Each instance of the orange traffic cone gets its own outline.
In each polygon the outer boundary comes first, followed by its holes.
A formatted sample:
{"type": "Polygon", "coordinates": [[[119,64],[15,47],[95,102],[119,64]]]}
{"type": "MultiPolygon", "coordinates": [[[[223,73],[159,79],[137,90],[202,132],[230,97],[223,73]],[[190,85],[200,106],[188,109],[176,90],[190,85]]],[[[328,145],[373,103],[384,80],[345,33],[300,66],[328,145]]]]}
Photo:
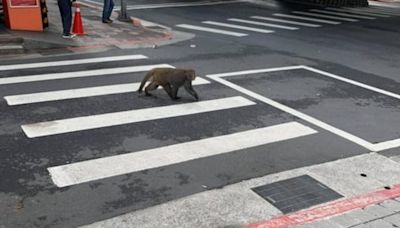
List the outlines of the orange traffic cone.
{"type": "Polygon", "coordinates": [[[81,19],[80,8],[79,3],[76,3],[75,6],[76,8],[74,17],[73,30],[72,32],[77,35],[79,36],[86,35],[85,31],[84,33],[82,18],[81,19]]]}

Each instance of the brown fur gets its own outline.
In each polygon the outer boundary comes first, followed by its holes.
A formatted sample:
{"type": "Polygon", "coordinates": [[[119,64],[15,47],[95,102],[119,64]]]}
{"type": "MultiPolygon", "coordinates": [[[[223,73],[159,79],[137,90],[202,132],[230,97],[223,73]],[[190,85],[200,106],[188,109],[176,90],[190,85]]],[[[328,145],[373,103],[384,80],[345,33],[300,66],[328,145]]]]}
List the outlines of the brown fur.
{"type": "Polygon", "coordinates": [[[187,92],[193,96],[196,100],[200,100],[197,94],[194,90],[192,86],[192,82],[196,76],[194,70],[190,69],[185,69],[163,68],[154,68],[148,72],[142,81],[140,86],[137,92],[141,93],[147,81],[150,81],[150,84],[145,87],[145,92],[147,96],[152,96],[148,91],[154,90],[158,88],[158,86],[162,86],[167,93],[171,99],[175,100],[181,98],[177,96],[178,90],[183,85],[187,92]]]}

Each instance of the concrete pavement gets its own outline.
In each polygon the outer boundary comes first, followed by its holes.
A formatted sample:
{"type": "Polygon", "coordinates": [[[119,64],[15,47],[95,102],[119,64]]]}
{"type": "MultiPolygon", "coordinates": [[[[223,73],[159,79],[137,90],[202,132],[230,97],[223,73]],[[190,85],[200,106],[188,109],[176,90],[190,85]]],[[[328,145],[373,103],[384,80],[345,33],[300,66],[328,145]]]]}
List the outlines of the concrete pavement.
{"type": "MultiPolygon", "coordinates": [[[[192,30],[197,36],[192,40],[154,49],[113,49],[106,52],[2,61],[1,67],[0,158],[1,200],[0,227],[76,227],[112,218],[123,226],[130,219],[121,215],[135,211],[146,215],[134,214],[130,227],[162,226],[195,227],[242,226],[296,214],[292,206],[278,197],[283,197],[302,211],[349,201],[382,191],[393,197],[397,190],[399,167],[390,157],[399,155],[399,97],[397,92],[400,87],[397,63],[399,46],[396,41],[399,19],[392,13],[378,14],[378,10],[360,14],[380,15],[374,20],[362,19],[357,22],[326,24],[314,17],[293,18],[282,21],[277,15],[299,16],[288,9],[272,9],[240,3],[229,5],[229,13],[226,5],[192,8],[139,10],[134,13],[173,27],[182,23],[217,29],[223,27],[202,22],[209,21],[241,26],[221,29],[248,34],[241,38],[192,30]],[[171,101],[163,91],[154,91],[155,97],[141,97],[135,92],[146,70],[161,64],[176,67],[195,68],[201,80],[195,87],[202,100],[194,104],[192,98],[183,93],[181,101],[171,101]],[[314,193],[325,193],[323,203],[311,193],[297,203],[283,190],[277,194],[264,197],[252,190],[300,177],[313,183],[314,193]],[[230,18],[274,24],[275,28],[229,20],[230,18]],[[256,29],[272,29],[274,33],[256,33],[256,29]],[[300,28],[294,31],[282,29],[284,25],[300,28]],[[389,148],[394,148],[379,154],[370,152],[389,148]],[[261,16],[275,21],[261,21],[261,16]]],[[[295,181],[292,193],[301,198],[304,186],[295,181]]],[[[348,18],[355,18],[358,14],[347,10],[348,18]]],[[[307,13],[314,9],[296,9],[307,13]]],[[[328,8],[324,13],[334,15],[328,8]]]]}
{"type": "Polygon", "coordinates": [[[175,227],[235,227],[258,228],[284,228],[288,227],[315,228],[341,228],[354,227],[361,228],[396,227],[400,225],[400,163],[394,161],[390,158],[376,153],[372,153],[312,166],[296,169],[245,181],[222,188],[199,193],[163,204],[88,225],[83,228],[140,227],[146,228],[175,227]],[[303,175],[311,176],[343,196],[337,200],[288,214],[284,214],[275,207],[254,192],[255,187],[284,180],[303,175]]]}
{"type": "Polygon", "coordinates": [[[0,34],[6,34],[9,40],[21,39],[24,41],[19,43],[23,48],[10,50],[9,48],[7,53],[3,52],[4,56],[0,56],[0,59],[5,58],[10,59],[12,55],[24,53],[24,57],[31,57],[43,55],[66,54],[104,51],[111,49],[126,49],[144,47],[151,47],[175,42],[192,38],[191,35],[180,32],[176,32],[172,31],[167,28],[158,26],[141,20],[136,18],[131,18],[131,22],[121,22],[117,20],[118,14],[114,12],[111,18],[115,21],[111,24],[105,24],[101,22],[101,18],[102,8],[96,5],[91,5],[87,3],[80,3],[85,36],[79,36],[73,39],[64,39],[61,37],[62,33],[62,26],[57,2],[53,1],[47,1],[49,24],[49,28],[42,32],[13,31],[7,29],[3,26],[0,30],[0,34]]]}

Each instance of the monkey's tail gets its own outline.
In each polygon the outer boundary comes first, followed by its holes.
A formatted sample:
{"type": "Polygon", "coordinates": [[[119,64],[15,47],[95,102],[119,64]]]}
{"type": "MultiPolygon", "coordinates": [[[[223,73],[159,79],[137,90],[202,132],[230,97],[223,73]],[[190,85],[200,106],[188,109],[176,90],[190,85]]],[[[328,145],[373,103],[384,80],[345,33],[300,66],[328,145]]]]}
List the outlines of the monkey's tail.
{"type": "Polygon", "coordinates": [[[142,81],[138,90],[139,93],[142,93],[143,89],[143,88],[148,80],[151,78],[152,74],[151,70],[150,72],[148,72],[142,81]]]}

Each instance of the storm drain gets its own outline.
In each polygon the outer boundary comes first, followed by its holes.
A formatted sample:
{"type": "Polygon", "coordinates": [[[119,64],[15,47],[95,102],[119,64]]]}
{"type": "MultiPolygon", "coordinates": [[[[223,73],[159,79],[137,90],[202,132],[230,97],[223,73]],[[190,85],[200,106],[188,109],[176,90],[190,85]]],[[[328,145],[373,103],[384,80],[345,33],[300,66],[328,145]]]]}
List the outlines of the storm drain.
{"type": "Polygon", "coordinates": [[[342,197],[344,197],[311,177],[307,175],[297,177],[277,182],[261,186],[256,187],[251,189],[285,214],[307,208],[316,205],[334,200],[342,197]]]}

